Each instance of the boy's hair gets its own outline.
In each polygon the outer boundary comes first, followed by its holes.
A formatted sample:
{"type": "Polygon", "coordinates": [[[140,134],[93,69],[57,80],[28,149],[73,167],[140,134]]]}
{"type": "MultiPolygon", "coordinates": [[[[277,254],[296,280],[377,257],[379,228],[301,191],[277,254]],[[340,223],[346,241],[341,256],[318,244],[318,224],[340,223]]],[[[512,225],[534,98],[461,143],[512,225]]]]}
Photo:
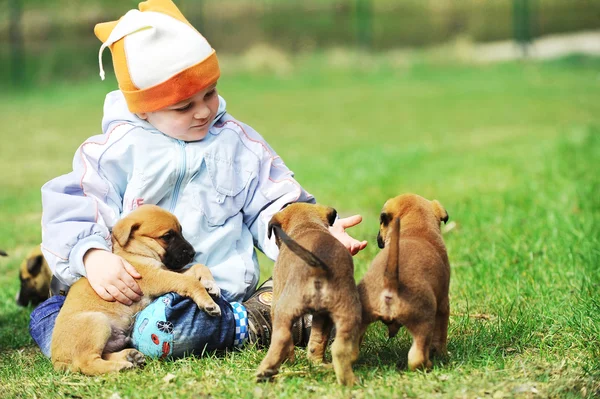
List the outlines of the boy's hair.
{"type": "Polygon", "coordinates": [[[114,68],[120,89],[124,95],[130,111],[134,113],[152,112],[177,103],[188,98],[216,82],[221,74],[215,51],[206,40],[187,20],[171,0],[148,0],[139,4],[139,10],[131,10],[117,21],[100,23],[95,26],[94,33],[103,42],[99,53],[100,75],[104,80],[104,71],[102,65],[102,51],[107,47],[111,50],[114,68]]]}

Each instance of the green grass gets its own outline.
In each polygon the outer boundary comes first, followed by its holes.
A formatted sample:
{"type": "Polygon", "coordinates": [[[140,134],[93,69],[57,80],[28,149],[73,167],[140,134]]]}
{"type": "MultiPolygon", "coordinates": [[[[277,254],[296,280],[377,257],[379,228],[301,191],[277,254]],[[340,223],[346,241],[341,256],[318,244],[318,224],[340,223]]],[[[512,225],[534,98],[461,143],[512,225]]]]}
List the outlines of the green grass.
{"type": "MultiPolygon", "coordinates": [[[[255,384],[253,374],[266,351],[253,349],[168,362],[152,361],[143,369],[95,378],[55,372],[28,337],[27,323],[30,310],[17,307],[13,301],[18,288],[17,269],[24,254],[40,241],[40,186],[50,178],[69,171],[73,152],[86,137],[99,132],[103,96],[112,83],[91,83],[50,87],[39,91],[0,93],[2,154],[0,161],[0,246],[12,256],[0,260],[0,397],[97,397],[110,398],[185,397],[356,397],[594,397],[600,394],[600,177],[600,59],[573,58],[539,64],[513,63],[485,67],[415,64],[396,69],[390,67],[335,70],[315,62],[314,68],[299,69],[289,78],[245,74],[224,75],[219,87],[231,113],[260,131],[296,174],[297,179],[321,202],[336,207],[342,216],[361,213],[365,221],[351,231],[355,237],[369,240],[368,248],[355,257],[356,277],[361,278],[375,254],[378,213],[386,198],[410,191],[442,202],[457,226],[444,235],[452,267],[449,359],[435,362],[433,372],[407,372],[406,359],[411,340],[404,330],[392,341],[381,324],[370,327],[355,369],[359,382],[354,388],[337,387],[333,371],[309,365],[300,349],[295,364],[285,364],[274,384],[255,384]]],[[[262,256],[264,279],[272,266],[262,256]]]]}

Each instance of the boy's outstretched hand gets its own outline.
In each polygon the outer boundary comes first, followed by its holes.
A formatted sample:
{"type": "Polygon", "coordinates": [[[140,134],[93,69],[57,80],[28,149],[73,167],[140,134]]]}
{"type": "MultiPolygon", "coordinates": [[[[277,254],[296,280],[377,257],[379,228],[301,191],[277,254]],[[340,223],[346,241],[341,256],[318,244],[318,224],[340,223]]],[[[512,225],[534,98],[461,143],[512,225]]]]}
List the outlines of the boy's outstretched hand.
{"type": "Polygon", "coordinates": [[[142,277],[131,264],[119,256],[105,250],[97,249],[92,249],[87,251],[84,257],[84,265],[86,270],[87,278],[91,286],[98,295],[103,299],[110,302],[117,301],[126,305],[129,305],[140,300],[143,294],[138,284],[134,279],[142,277]]]}
{"type": "Polygon", "coordinates": [[[329,227],[329,230],[333,236],[337,238],[349,250],[352,255],[356,255],[360,250],[364,249],[367,245],[367,241],[359,241],[350,236],[345,230],[347,228],[352,227],[358,224],[362,221],[362,216],[358,215],[354,215],[346,218],[337,219],[332,226],[329,227]]]}

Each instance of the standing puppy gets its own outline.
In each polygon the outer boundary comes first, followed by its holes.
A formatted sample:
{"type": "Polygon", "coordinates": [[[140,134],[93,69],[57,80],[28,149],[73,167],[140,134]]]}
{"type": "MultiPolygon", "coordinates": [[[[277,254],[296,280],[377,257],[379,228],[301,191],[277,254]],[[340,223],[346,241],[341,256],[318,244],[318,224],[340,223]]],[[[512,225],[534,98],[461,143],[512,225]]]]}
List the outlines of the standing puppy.
{"type": "Polygon", "coordinates": [[[287,358],[293,358],[294,345],[292,338],[292,325],[295,320],[307,313],[313,313],[311,334],[307,349],[309,359],[318,363],[323,362],[326,347],[331,329],[335,324],[336,334],[332,347],[333,365],[339,384],[351,385],[355,382],[352,366],[358,355],[358,345],[361,308],[354,278],[353,260],[347,248],[331,235],[328,229],[333,223],[337,215],[335,209],[324,206],[304,203],[293,203],[275,215],[269,223],[269,237],[275,233],[280,251],[273,272],[273,303],[271,311],[273,323],[273,333],[270,347],[266,356],[258,368],[257,377],[259,381],[267,380],[276,375],[281,364],[287,358]]]}
{"type": "Polygon", "coordinates": [[[402,325],[406,326],[413,338],[413,344],[408,355],[409,370],[431,367],[430,348],[442,355],[446,355],[446,347],[449,312],[449,300],[448,295],[450,276],[450,269],[446,249],[440,232],[440,221],[448,221],[448,214],[437,200],[430,201],[415,194],[404,194],[389,200],[385,203],[380,216],[380,230],[377,238],[379,247],[383,249],[375,258],[358,287],[363,308],[361,336],[363,336],[368,324],[380,320],[388,326],[390,338],[395,336],[402,325]]]}
{"type": "Polygon", "coordinates": [[[194,265],[183,274],[176,273],[169,270],[179,270],[193,260],[195,253],[193,247],[182,237],[180,225],[174,215],[155,205],[143,205],[116,223],[112,231],[113,251],[134,266],[142,278],[137,281],[144,294],[141,300],[128,306],[118,302],[107,302],[100,298],[93,289],[86,278],[82,277],[71,287],[57,318],[52,337],[51,356],[55,369],[77,371],[90,375],[97,375],[138,366],[144,363],[144,355],[135,349],[127,348],[129,342],[128,333],[134,321],[134,316],[158,296],[172,291],[190,298],[211,316],[220,316],[220,309],[207,292],[206,287],[215,295],[220,294],[207,267],[199,264],[194,265]]]}

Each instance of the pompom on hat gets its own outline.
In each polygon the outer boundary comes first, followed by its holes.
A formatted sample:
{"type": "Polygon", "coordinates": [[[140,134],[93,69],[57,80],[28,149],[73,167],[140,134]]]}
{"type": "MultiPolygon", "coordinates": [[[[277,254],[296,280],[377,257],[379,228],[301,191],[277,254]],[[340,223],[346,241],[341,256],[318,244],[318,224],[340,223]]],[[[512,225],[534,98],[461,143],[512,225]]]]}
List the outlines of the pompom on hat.
{"type": "Polygon", "coordinates": [[[171,0],[148,0],[139,4],[139,10],[131,10],[117,21],[100,23],[95,26],[94,33],[103,43],[99,52],[100,77],[104,80],[104,72],[102,62],[102,53],[107,46],[111,51],[115,73],[121,90],[132,113],[142,113],[156,111],[184,100],[215,83],[221,74],[215,51],[208,42],[187,20],[171,0]]]}

